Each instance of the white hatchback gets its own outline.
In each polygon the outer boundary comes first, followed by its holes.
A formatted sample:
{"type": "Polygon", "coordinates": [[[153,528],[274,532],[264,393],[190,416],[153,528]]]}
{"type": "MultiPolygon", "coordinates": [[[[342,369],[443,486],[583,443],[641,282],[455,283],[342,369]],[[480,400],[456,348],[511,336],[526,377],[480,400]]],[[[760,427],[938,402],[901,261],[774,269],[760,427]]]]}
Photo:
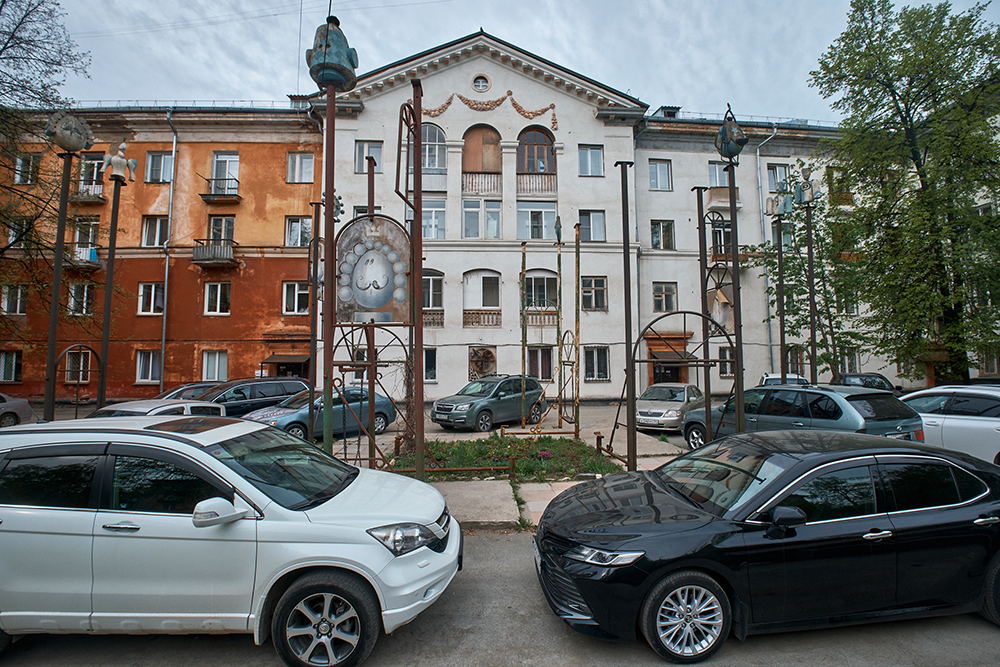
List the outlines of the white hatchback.
{"type": "Polygon", "coordinates": [[[286,665],[356,665],[370,653],[379,635],[404,625],[439,598],[462,565],[463,535],[440,493],[430,485],[398,475],[352,467],[295,437],[260,423],[217,417],[128,417],[66,421],[3,429],[0,436],[0,650],[18,633],[150,634],[155,633],[252,633],[258,645],[270,636],[286,665]]]}

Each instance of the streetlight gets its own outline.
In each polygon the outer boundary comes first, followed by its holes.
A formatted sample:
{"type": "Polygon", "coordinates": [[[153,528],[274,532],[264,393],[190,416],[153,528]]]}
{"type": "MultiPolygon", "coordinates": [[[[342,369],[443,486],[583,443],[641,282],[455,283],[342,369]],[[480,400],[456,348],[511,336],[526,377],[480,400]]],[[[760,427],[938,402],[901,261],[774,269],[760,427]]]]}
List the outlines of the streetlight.
{"type": "Polygon", "coordinates": [[[814,258],[812,212],[816,189],[810,179],[811,173],[811,167],[802,167],[802,179],[796,186],[794,196],[794,203],[804,205],[806,213],[807,276],[810,316],[810,380],[812,384],[817,384],[818,380],[817,357],[817,312],[814,281],[814,258]]]}
{"type": "Polygon", "coordinates": [[[743,350],[741,315],[739,255],[735,174],[739,154],[748,141],[747,137],[737,123],[731,108],[728,104],[724,121],[715,140],[715,145],[721,157],[727,160],[728,183],[730,204],[731,247],[732,267],[732,287],[733,295],[732,308],[734,320],[735,348],[734,352],[735,376],[735,410],[736,432],[745,431],[743,384],[744,385],[743,350]]]}
{"type": "Polygon", "coordinates": [[[783,250],[784,242],[784,223],[782,216],[793,213],[792,198],[785,181],[781,181],[776,184],[777,196],[766,200],[765,213],[775,219],[778,229],[777,256],[778,268],[777,304],[779,324],[779,346],[781,381],[782,385],[786,382],[788,369],[785,339],[785,301],[784,278],[783,250]]]}

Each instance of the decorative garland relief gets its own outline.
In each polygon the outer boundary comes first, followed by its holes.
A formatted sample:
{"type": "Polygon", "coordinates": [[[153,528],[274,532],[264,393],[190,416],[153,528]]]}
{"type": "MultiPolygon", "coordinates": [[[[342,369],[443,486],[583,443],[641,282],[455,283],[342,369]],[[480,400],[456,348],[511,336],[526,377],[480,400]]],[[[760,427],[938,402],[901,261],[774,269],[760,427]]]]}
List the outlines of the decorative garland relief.
{"type": "Polygon", "coordinates": [[[524,108],[513,98],[512,91],[508,90],[505,95],[495,100],[480,102],[471,100],[460,94],[454,93],[448,97],[444,103],[436,108],[423,110],[423,115],[433,117],[440,116],[449,108],[456,96],[471,110],[482,112],[492,111],[498,108],[509,98],[512,106],[520,115],[529,120],[537,117],[551,110],[552,111],[551,126],[552,130],[557,130],[558,126],[554,103],[540,109],[532,111],[524,108]]]}

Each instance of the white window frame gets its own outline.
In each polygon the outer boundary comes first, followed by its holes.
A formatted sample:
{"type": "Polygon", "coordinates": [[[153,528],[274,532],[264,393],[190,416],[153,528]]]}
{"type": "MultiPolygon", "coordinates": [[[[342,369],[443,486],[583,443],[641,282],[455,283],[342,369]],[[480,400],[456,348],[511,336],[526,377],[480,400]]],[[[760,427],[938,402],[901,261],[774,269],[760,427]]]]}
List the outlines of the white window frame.
{"type": "Polygon", "coordinates": [[[375,158],[375,168],[374,173],[382,173],[382,165],[383,141],[377,141],[357,140],[355,143],[355,173],[360,174],[367,174],[367,162],[366,158],[370,156],[375,158]]]}
{"type": "Polygon", "coordinates": [[[26,315],[27,285],[19,284],[2,285],[2,291],[0,291],[0,313],[7,315],[26,315]]]}
{"type": "Polygon", "coordinates": [[[654,249],[667,250],[676,250],[675,227],[673,220],[651,220],[651,246],[654,249]]]}
{"type": "MultiPolygon", "coordinates": [[[[354,206],[354,215],[352,219],[368,214],[368,209],[367,205],[363,206],[354,206]]],[[[381,213],[382,206],[376,205],[374,208],[375,215],[381,213]]],[[[407,220],[412,220],[412,216],[407,218],[407,220]]]]}
{"type": "Polygon", "coordinates": [[[606,242],[606,217],[604,211],[593,210],[579,211],[580,233],[581,242],[606,242]]]}
{"type": "Polygon", "coordinates": [[[69,384],[89,384],[90,380],[91,360],[91,354],[89,350],[82,350],[78,349],[67,352],[65,356],[65,368],[64,383],[69,384]]]}
{"type": "Polygon", "coordinates": [[[585,365],[584,372],[584,380],[587,382],[606,382],[610,381],[610,350],[608,346],[584,346],[585,365]],[[601,368],[602,356],[604,368],[601,368]]]}
{"type": "Polygon", "coordinates": [[[432,347],[424,347],[424,363],[423,365],[424,381],[428,383],[437,383],[437,349],[432,347]]]}
{"type": "Polygon", "coordinates": [[[422,155],[421,162],[424,174],[447,174],[447,154],[446,135],[440,127],[429,123],[422,123],[422,143],[421,147],[422,155]],[[436,136],[431,137],[432,133],[436,136]]]}
{"type": "Polygon", "coordinates": [[[228,354],[226,350],[203,350],[202,355],[202,380],[223,382],[228,380],[228,354]]]}
{"type": "Polygon", "coordinates": [[[143,220],[141,247],[161,247],[168,241],[169,217],[165,216],[145,216],[143,220]],[[149,242],[151,234],[154,242],[149,242]]]}
{"type": "Polygon", "coordinates": [[[165,290],[163,282],[147,282],[138,284],[138,315],[149,315],[162,316],[164,308],[164,304],[165,290]]]}
{"type": "Polygon", "coordinates": [[[579,145],[579,175],[582,177],[604,177],[603,164],[603,146],[599,145],[579,145]]]}
{"type": "Polygon", "coordinates": [[[24,240],[27,235],[27,231],[30,224],[28,218],[12,218],[6,221],[8,228],[8,243],[11,248],[24,248],[24,240]]]}
{"type": "Polygon", "coordinates": [[[709,187],[728,187],[728,172],[724,170],[728,163],[723,162],[709,161],[709,187]]]}
{"type": "Polygon", "coordinates": [[[103,194],[103,174],[104,166],[103,164],[104,154],[85,154],[81,157],[80,166],[79,189],[78,191],[80,195],[89,196],[96,196],[103,194]]]}
{"type": "Polygon", "coordinates": [[[517,206],[517,239],[522,240],[550,240],[555,241],[556,206],[555,202],[544,202],[518,201],[517,206]]]}
{"type": "Polygon", "coordinates": [[[68,296],[67,307],[70,314],[76,316],[86,316],[91,314],[94,294],[94,283],[73,282],[68,284],[68,296]]]}
{"type": "Polygon", "coordinates": [[[213,245],[224,245],[223,241],[233,241],[235,233],[235,216],[211,216],[209,220],[208,232],[209,240],[213,245]]]}
{"type": "Polygon", "coordinates": [[[501,289],[501,282],[499,274],[482,275],[481,287],[482,309],[494,309],[499,310],[502,304],[501,289]],[[487,290],[487,281],[496,282],[496,303],[487,304],[486,300],[487,290]]]}
{"type": "Polygon", "coordinates": [[[22,153],[17,155],[15,159],[14,180],[14,185],[32,185],[37,183],[40,170],[41,160],[42,155],[39,153],[22,153]]]}
{"type": "Polygon", "coordinates": [[[205,310],[204,314],[210,316],[227,316],[231,314],[232,304],[231,282],[209,282],[205,284],[205,310]],[[222,297],[226,295],[228,310],[223,310],[222,297]]]}
{"type": "Polygon", "coordinates": [[[17,383],[22,382],[22,368],[23,356],[21,350],[5,350],[0,352],[0,382],[7,383],[17,383]]]}
{"type": "Polygon", "coordinates": [[[861,372],[860,348],[852,346],[846,346],[841,349],[839,365],[841,373],[857,373],[861,372]]]}
{"type": "Polygon", "coordinates": [[[606,276],[581,276],[581,310],[586,311],[608,311],[608,280],[606,276]]]}
{"type": "Polygon", "coordinates": [[[767,164],[768,190],[771,193],[777,193],[777,183],[783,181],[787,184],[789,171],[789,164],[767,164]]]}
{"type": "Polygon", "coordinates": [[[422,296],[423,300],[423,309],[443,309],[443,282],[444,276],[436,273],[430,274],[425,271],[422,278],[423,284],[422,296]]]}
{"type": "Polygon", "coordinates": [[[558,304],[558,293],[559,287],[557,274],[544,270],[530,270],[524,279],[524,296],[527,302],[526,306],[534,308],[555,309],[558,304]],[[543,293],[544,298],[539,300],[535,298],[539,292],[543,293]]]}
{"type": "Polygon", "coordinates": [[[137,350],[136,357],[136,384],[158,384],[160,380],[160,375],[161,367],[159,350],[137,350]]]}
{"type": "Polygon", "coordinates": [[[542,381],[551,381],[553,378],[553,368],[556,358],[554,346],[528,346],[527,351],[528,357],[526,361],[530,374],[542,381]],[[531,373],[532,365],[533,361],[538,370],[538,373],[531,373]],[[548,357],[548,364],[545,363],[546,352],[548,357]]]}
{"type": "Polygon", "coordinates": [[[649,159],[649,189],[657,191],[673,191],[672,176],[672,165],[670,160],[658,159],[649,159]]]}
{"type": "Polygon", "coordinates": [[[678,310],[677,282],[666,282],[656,281],[652,283],[653,313],[665,313],[674,312],[678,310]],[[668,299],[674,301],[671,308],[668,299]],[[663,290],[659,290],[660,286],[663,290]]]}
{"type": "Polygon", "coordinates": [[[171,152],[157,151],[149,151],[146,153],[145,176],[145,183],[170,183],[172,179],[173,165],[173,156],[171,152]]]}
{"type": "Polygon", "coordinates": [[[444,239],[446,227],[445,212],[445,200],[441,199],[425,199],[423,203],[422,238],[427,239],[444,239]]]}
{"type": "Polygon", "coordinates": [[[314,183],[314,171],[315,157],[312,152],[287,152],[286,179],[286,183],[314,183]]]}
{"type": "Polygon", "coordinates": [[[308,247],[312,237],[312,232],[313,220],[311,216],[286,216],[284,247],[308,247]]]}
{"type": "Polygon", "coordinates": [[[309,282],[284,282],[282,291],[283,297],[282,315],[309,315],[309,282]]]}
{"type": "Polygon", "coordinates": [[[212,176],[212,194],[223,195],[234,195],[238,194],[239,176],[239,153],[232,151],[217,151],[213,153],[212,176]]]}
{"type": "Polygon", "coordinates": [[[720,347],[718,351],[720,360],[719,369],[719,378],[735,377],[735,348],[728,347],[720,347]]]}

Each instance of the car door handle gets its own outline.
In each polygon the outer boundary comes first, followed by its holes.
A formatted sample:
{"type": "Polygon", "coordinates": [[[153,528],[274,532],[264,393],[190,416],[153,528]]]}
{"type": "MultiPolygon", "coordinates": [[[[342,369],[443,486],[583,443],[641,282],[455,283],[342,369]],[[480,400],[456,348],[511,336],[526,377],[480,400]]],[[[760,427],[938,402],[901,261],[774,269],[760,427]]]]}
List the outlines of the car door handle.
{"type": "Polygon", "coordinates": [[[756,423],[758,419],[750,417],[745,417],[745,420],[751,422],[756,423]]]}
{"type": "Polygon", "coordinates": [[[924,423],[925,426],[939,426],[941,422],[939,421],[934,421],[925,419],[923,423],[924,423]]]}
{"type": "Polygon", "coordinates": [[[974,520],[974,524],[981,526],[991,525],[995,524],[1000,523],[1000,517],[992,516],[994,517],[982,517],[974,520]]]}
{"type": "Polygon", "coordinates": [[[796,427],[803,427],[804,425],[804,423],[800,422],[793,422],[792,425],[796,427]]]}
{"type": "Polygon", "coordinates": [[[139,530],[140,526],[130,523],[124,523],[112,524],[102,524],[102,529],[115,532],[135,532],[139,530]]]}
{"type": "Polygon", "coordinates": [[[880,540],[892,536],[892,531],[884,530],[883,531],[871,532],[864,534],[863,538],[867,540],[880,540]]]}

